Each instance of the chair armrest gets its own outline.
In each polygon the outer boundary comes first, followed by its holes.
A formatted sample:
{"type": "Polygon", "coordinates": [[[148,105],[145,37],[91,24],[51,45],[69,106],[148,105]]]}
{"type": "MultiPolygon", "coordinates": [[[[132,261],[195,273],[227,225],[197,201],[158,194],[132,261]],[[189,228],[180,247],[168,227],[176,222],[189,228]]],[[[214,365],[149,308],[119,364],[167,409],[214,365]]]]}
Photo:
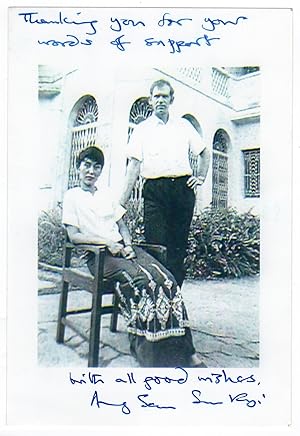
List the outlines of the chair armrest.
{"type": "Polygon", "coordinates": [[[82,249],[88,251],[95,252],[93,253],[98,253],[99,251],[106,250],[106,245],[102,244],[84,244],[86,243],[75,244],[68,242],[67,245],[68,246],[69,244],[70,248],[75,248],[82,249]]]}
{"type": "Polygon", "coordinates": [[[140,243],[132,244],[134,245],[142,248],[150,254],[155,258],[161,263],[164,265],[165,263],[166,265],[167,255],[167,249],[165,246],[157,244],[143,243],[144,242],[140,243]]]}
{"type": "Polygon", "coordinates": [[[99,271],[103,269],[105,253],[107,248],[105,244],[90,244],[86,243],[75,244],[67,240],[64,245],[63,266],[63,270],[69,269],[72,267],[79,268],[83,266],[82,261],[84,261],[84,265],[89,258],[89,253],[94,253],[95,257],[95,264],[98,265],[99,271]],[[84,254],[80,255],[81,250],[84,254]]]}

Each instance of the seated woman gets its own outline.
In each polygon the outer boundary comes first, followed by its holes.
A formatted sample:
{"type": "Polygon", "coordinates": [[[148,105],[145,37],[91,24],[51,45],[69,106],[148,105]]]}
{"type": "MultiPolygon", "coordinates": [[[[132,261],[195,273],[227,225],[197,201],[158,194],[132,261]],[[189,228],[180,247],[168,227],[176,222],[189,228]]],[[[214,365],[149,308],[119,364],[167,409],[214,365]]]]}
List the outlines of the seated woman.
{"type": "MultiPolygon", "coordinates": [[[[120,310],[126,321],[130,344],[130,351],[142,367],[173,367],[177,366],[196,367],[205,367],[194,347],[185,308],[180,289],[171,273],[159,262],[139,247],[133,248],[131,237],[122,217],[126,211],[122,206],[113,204],[112,194],[108,189],[103,187],[97,188],[95,184],[101,173],[104,163],[104,157],[102,151],[96,147],[89,147],[78,154],[77,165],[80,175],[80,186],[71,189],[66,192],[63,204],[63,222],[66,227],[69,238],[74,243],[105,244],[107,248],[104,265],[104,277],[113,282],[120,301],[120,310]]],[[[87,263],[90,270],[94,274],[94,254],[90,253],[87,263]]]]}

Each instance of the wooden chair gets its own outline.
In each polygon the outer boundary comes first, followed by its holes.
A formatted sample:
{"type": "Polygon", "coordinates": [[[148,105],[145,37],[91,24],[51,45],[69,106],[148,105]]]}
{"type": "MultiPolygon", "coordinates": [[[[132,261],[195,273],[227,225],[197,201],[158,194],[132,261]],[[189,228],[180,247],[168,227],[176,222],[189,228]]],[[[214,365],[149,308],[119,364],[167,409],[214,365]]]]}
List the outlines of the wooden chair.
{"type": "MultiPolygon", "coordinates": [[[[118,303],[118,297],[111,283],[103,278],[104,261],[106,250],[106,245],[72,244],[67,237],[64,246],[62,281],[62,286],[59,305],[57,331],[56,340],[59,344],[64,342],[65,330],[66,326],[70,328],[89,343],[88,362],[88,367],[97,367],[99,363],[100,340],[101,320],[102,315],[111,314],[110,325],[110,330],[116,333],[119,312],[118,303]],[[95,275],[81,271],[78,267],[72,267],[72,256],[76,253],[77,249],[81,249],[95,253],[95,275]],[[68,310],[68,298],[71,285],[88,292],[92,293],[92,300],[91,307],[68,310]],[[85,313],[90,313],[90,331],[87,335],[83,330],[79,328],[75,320],[71,320],[69,316],[84,314],[85,313]],[[103,296],[109,294],[112,296],[112,301],[105,305],[103,301],[103,296]]],[[[155,257],[162,263],[165,263],[166,257],[166,248],[162,246],[143,243],[139,245],[155,257]]]]}

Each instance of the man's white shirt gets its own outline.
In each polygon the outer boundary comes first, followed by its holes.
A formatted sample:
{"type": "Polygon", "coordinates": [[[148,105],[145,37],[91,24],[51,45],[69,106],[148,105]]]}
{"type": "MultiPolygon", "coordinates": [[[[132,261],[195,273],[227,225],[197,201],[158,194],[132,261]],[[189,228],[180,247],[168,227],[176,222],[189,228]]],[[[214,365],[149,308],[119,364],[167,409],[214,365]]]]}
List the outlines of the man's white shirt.
{"type": "Polygon", "coordinates": [[[189,151],[198,156],[204,150],[205,146],[200,135],[192,125],[188,121],[183,118],[174,118],[170,115],[166,124],[156,116],[153,115],[135,127],[129,141],[127,153],[127,158],[135,158],[141,162],[141,175],[145,178],[152,179],[162,177],[177,177],[187,175],[192,175],[192,171],[189,160],[189,151]]]}

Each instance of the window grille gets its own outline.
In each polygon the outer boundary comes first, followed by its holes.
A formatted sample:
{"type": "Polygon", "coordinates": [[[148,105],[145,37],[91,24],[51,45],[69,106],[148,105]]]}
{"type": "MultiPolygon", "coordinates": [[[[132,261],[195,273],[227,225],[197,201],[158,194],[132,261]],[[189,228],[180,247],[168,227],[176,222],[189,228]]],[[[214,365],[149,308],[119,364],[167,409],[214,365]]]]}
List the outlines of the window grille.
{"type": "Polygon", "coordinates": [[[220,130],[216,134],[214,140],[213,147],[212,170],[212,208],[227,208],[228,198],[228,158],[227,153],[228,145],[227,138],[225,132],[220,130]]]}
{"type": "Polygon", "coordinates": [[[212,88],[214,93],[222,96],[226,98],[230,98],[228,87],[228,83],[229,79],[227,74],[224,72],[218,69],[214,68],[212,68],[212,88]]]}
{"type": "Polygon", "coordinates": [[[79,108],[77,112],[77,114],[75,122],[75,126],[91,123],[97,122],[98,118],[98,107],[96,102],[94,98],[93,97],[89,97],[84,100],[82,104],[79,108]]]}
{"type": "Polygon", "coordinates": [[[228,159],[226,154],[220,153],[216,151],[213,151],[212,172],[213,176],[212,177],[212,206],[215,208],[227,208],[228,192],[228,159]]]}
{"type": "Polygon", "coordinates": [[[251,150],[247,150],[243,151],[244,161],[244,194],[246,198],[252,198],[260,196],[260,149],[253,149],[251,150]]]}
{"type": "Polygon", "coordinates": [[[153,110],[152,106],[150,105],[147,97],[141,97],[133,103],[133,104],[130,111],[129,118],[128,140],[129,141],[131,134],[134,129],[134,126],[145,120],[152,114],[153,110]]]}
{"type": "Polygon", "coordinates": [[[78,109],[76,115],[73,128],[71,130],[71,150],[69,171],[68,184],[68,189],[79,185],[79,175],[76,166],[76,160],[81,150],[89,146],[95,145],[97,136],[98,126],[98,107],[96,101],[93,97],[89,97],[84,99],[84,100],[78,109]]]}
{"type": "Polygon", "coordinates": [[[179,73],[184,77],[189,79],[193,82],[200,83],[201,81],[201,68],[197,67],[183,67],[179,68],[179,73]]]}
{"type": "MultiPolygon", "coordinates": [[[[129,141],[131,135],[134,129],[134,126],[147,119],[152,114],[153,110],[152,106],[150,105],[147,97],[141,97],[133,103],[130,111],[129,118],[128,141],[129,141]]],[[[140,175],[135,184],[129,201],[133,204],[134,208],[139,212],[137,213],[142,213],[143,206],[142,193],[144,184],[144,180],[140,175]]]]}

